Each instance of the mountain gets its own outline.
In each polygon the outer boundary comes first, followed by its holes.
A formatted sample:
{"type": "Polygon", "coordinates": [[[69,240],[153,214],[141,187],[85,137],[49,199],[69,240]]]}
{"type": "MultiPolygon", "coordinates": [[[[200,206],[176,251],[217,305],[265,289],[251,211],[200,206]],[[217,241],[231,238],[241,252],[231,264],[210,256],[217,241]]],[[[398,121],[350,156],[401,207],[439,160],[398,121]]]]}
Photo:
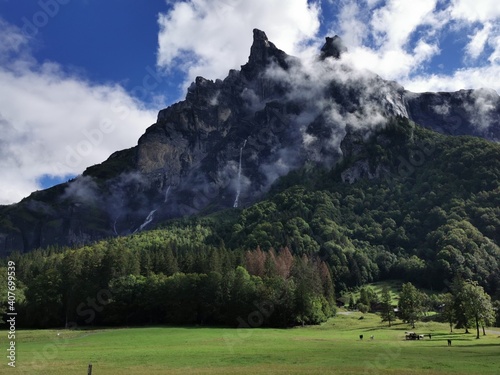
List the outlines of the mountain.
{"type": "MultiPolygon", "coordinates": [[[[410,93],[397,83],[384,80],[371,72],[357,70],[343,61],[342,56],[346,49],[339,37],[328,38],[315,59],[303,60],[288,55],[273,44],[261,30],[254,30],[254,38],[248,61],[240,70],[231,70],[225,79],[212,81],[198,76],[188,90],[185,100],[160,111],[156,123],[149,127],[133,148],[116,152],[101,164],[90,167],[80,176],[67,183],[34,193],[17,204],[0,207],[0,254],[5,255],[14,250],[25,252],[40,247],[83,244],[107,237],[129,234],[151,228],[158,222],[199,213],[206,214],[233,207],[245,207],[262,199],[278,179],[305,168],[332,169],[343,165],[342,182],[347,185],[363,178],[382,179],[390,169],[362,158],[364,141],[381,131],[394,119],[408,119],[426,128],[448,135],[471,135],[495,142],[500,141],[500,98],[495,91],[485,89],[460,91],[452,93],[410,93]]],[[[382,136],[379,143],[383,149],[390,142],[382,136]]],[[[400,171],[409,168],[400,161],[400,171]]]]}

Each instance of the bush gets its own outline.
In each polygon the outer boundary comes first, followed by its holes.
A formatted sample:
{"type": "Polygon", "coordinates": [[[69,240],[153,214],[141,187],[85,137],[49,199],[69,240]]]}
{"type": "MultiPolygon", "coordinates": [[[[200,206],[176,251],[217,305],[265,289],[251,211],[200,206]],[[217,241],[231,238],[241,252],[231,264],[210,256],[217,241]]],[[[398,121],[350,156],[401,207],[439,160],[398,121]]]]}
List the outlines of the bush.
{"type": "Polygon", "coordinates": [[[369,311],[369,307],[366,305],[362,303],[358,303],[357,305],[357,309],[361,312],[363,313],[367,313],[369,311]]]}

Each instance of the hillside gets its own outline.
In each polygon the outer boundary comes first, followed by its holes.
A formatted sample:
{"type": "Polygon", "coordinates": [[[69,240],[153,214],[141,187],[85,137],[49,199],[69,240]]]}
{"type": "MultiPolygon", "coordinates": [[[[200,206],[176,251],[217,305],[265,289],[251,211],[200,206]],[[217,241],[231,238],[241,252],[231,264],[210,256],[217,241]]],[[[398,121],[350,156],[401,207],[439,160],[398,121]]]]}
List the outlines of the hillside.
{"type": "MultiPolygon", "coordinates": [[[[47,190],[37,192],[15,205],[0,207],[0,253],[3,257],[14,251],[25,252],[50,246],[81,246],[101,239],[126,235],[150,229],[162,221],[237,207],[247,207],[261,200],[279,178],[290,174],[299,174],[311,168],[329,170],[355,156],[357,146],[348,146],[351,137],[365,138],[395,117],[410,119],[422,126],[449,135],[471,135],[494,141],[500,140],[500,97],[492,90],[464,90],[452,93],[411,93],[396,83],[385,80],[370,72],[356,70],[341,59],[345,49],[339,38],[327,38],[324,46],[311,61],[290,56],[273,44],[261,30],[254,30],[254,38],[248,61],[240,70],[231,70],[225,79],[212,81],[199,76],[187,91],[186,99],[160,111],[156,123],[149,127],[133,148],[115,152],[102,164],[90,167],[80,176],[69,182],[47,190]]],[[[341,176],[342,180],[349,182],[382,173],[383,167],[371,169],[362,161],[341,176]]],[[[486,184],[494,183],[489,176],[483,176],[486,184]]]]}
{"type": "Polygon", "coordinates": [[[333,314],[336,294],[379,280],[396,279],[437,291],[446,291],[455,276],[478,281],[490,295],[498,300],[500,289],[499,205],[500,201],[500,145],[479,138],[446,136],[422,128],[399,116],[367,137],[351,129],[341,145],[347,157],[333,169],[305,167],[278,180],[263,200],[244,209],[233,208],[225,211],[165,222],[162,228],[107,240],[75,249],[52,249],[10,256],[18,268],[18,278],[26,288],[26,301],[19,319],[32,326],[62,325],[66,320],[87,323],[77,306],[88,297],[105,291],[104,302],[112,298],[113,304],[92,319],[92,324],[141,324],[154,323],[235,325],[238,316],[249,314],[255,301],[272,301],[273,317],[265,323],[274,326],[287,326],[300,323],[315,324],[323,321],[333,314]],[[29,312],[44,311],[42,315],[29,312]]]}

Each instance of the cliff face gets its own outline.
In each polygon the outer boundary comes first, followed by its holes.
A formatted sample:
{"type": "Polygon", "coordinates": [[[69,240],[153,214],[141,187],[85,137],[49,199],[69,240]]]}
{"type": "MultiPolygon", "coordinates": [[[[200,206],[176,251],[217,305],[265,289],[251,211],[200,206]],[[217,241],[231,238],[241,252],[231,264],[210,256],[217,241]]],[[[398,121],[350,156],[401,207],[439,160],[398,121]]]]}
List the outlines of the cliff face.
{"type": "Polygon", "coordinates": [[[426,93],[418,94],[406,92],[404,96],[410,119],[423,126],[444,134],[455,135],[469,135],[482,137],[496,142],[500,142],[500,98],[495,90],[479,89],[477,90],[461,90],[457,92],[426,93]]]}
{"type": "MultiPolygon", "coordinates": [[[[248,62],[239,70],[232,70],[224,80],[213,81],[198,77],[188,90],[185,100],[160,111],[156,123],[149,127],[133,149],[116,152],[104,163],[89,168],[75,180],[44,191],[34,193],[18,204],[0,208],[0,253],[4,255],[13,250],[27,251],[40,246],[80,244],[107,236],[122,235],[150,228],[154,223],[165,219],[249,204],[258,200],[276,179],[307,163],[331,167],[348,151],[355,152],[355,144],[351,144],[346,129],[355,129],[358,138],[369,134],[386,123],[389,117],[402,116],[440,132],[456,135],[464,134],[477,135],[498,142],[500,105],[497,93],[486,90],[416,94],[407,91],[396,83],[386,81],[374,74],[356,71],[342,62],[341,56],[346,50],[339,37],[329,38],[314,61],[303,61],[287,55],[268,40],[264,32],[254,29],[254,40],[248,62]]],[[[370,170],[361,164],[356,171],[346,172],[343,178],[348,182],[364,177],[376,178],[379,172],[370,170]]]]}

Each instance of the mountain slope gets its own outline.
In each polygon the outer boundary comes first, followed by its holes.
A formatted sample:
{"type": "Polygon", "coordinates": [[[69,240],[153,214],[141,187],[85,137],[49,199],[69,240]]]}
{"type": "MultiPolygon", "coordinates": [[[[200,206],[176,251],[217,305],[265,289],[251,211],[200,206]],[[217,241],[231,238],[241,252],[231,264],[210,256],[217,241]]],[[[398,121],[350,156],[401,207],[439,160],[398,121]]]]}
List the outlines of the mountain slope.
{"type": "MultiPolygon", "coordinates": [[[[164,220],[204,212],[213,212],[224,208],[245,206],[259,200],[278,178],[307,165],[330,169],[356,151],[341,145],[343,140],[358,131],[358,137],[364,138],[381,128],[394,116],[412,119],[424,126],[447,134],[480,136],[493,141],[499,141],[500,121],[500,99],[496,93],[486,90],[418,94],[410,93],[396,83],[386,81],[371,73],[358,71],[343,63],[341,56],[345,50],[339,38],[328,38],[319,56],[311,61],[302,61],[286,54],[269,41],[262,31],[254,30],[254,40],[248,62],[238,71],[233,69],[224,80],[209,81],[199,76],[187,92],[186,99],[159,112],[157,122],[147,129],[135,148],[117,152],[101,165],[91,167],[74,180],[45,191],[37,192],[15,205],[0,208],[0,253],[4,255],[13,250],[29,251],[34,248],[52,245],[72,245],[85,243],[109,236],[123,235],[147,229],[164,220]]],[[[382,169],[370,171],[361,161],[343,174],[343,181],[350,182],[365,177],[379,177],[382,169]]]]}
{"type": "Polygon", "coordinates": [[[351,289],[373,281],[391,279],[406,280],[436,291],[445,289],[456,275],[479,282],[492,296],[500,294],[500,145],[470,136],[456,137],[439,135],[400,117],[390,120],[388,124],[367,137],[360,130],[350,130],[341,145],[345,158],[333,169],[307,165],[280,178],[263,200],[241,210],[232,209],[170,222],[165,228],[101,242],[61,254],[33,253],[14,257],[25,278],[40,269],[40,263],[60,267],[62,259],[73,267],[83,264],[88,278],[99,280],[102,289],[114,278],[156,274],[173,275],[177,270],[187,274],[216,272],[229,273],[241,264],[253,274],[273,271],[265,261],[266,255],[274,263],[276,254],[289,254],[297,259],[305,257],[327,265],[337,292],[351,289]],[[260,269],[255,263],[260,258],[260,269]]]}

